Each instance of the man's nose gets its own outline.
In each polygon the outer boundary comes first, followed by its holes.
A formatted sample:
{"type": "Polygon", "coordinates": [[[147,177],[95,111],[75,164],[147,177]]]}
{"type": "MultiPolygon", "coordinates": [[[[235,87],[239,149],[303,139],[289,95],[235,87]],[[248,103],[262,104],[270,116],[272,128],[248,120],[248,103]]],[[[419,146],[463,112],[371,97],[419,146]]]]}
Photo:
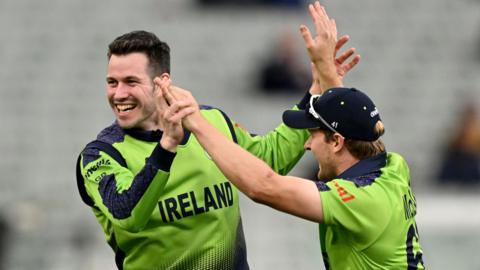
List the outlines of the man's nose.
{"type": "Polygon", "coordinates": [[[305,141],[304,148],[305,150],[310,151],[311,149],[311,138],[310,136],[306,142],[305,141]]]}
{"type": "Polygon", "coordinates": [[[115,90],[115,98],[121,99],[123,98],[127,98],[129,94],[128,89],[128,88],[125,84],[121,83],[120,82],[115,90]]]}

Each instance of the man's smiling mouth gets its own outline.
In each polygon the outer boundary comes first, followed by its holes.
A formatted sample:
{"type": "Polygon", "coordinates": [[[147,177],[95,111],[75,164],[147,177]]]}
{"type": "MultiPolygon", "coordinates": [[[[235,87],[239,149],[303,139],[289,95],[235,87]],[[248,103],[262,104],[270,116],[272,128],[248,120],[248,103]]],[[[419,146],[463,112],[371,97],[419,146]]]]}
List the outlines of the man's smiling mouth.
{"type": "Polygon", "coordinates": [[[115,106],[118,112],[126,112],[132,110],[137,106],[133,104],[116,104],[115,106]]]}

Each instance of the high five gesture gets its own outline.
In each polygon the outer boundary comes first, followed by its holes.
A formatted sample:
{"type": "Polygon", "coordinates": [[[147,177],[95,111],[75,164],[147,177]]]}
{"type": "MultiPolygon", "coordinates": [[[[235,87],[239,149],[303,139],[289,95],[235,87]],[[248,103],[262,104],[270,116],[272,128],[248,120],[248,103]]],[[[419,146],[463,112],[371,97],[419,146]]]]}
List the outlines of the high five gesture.
{"type": "MultiPolygon", "coordinates": [[[[303,38],[310,58],[313,64],[312,69],[314,80],[312,86],[317,82],[321,92],[331,88],[343,86],[343,77],[354,67],[360,62],[360,55],[355,55],[349,62],[345,63],[351,56],[355,54],[355,48],[350,48],[339,56],[336,56],[339,51],[349,40],[349,36],[346,35],[337,40],[337,30],[335,20],[329,18],[323,6],[322,7],[318,1],[309,5],[309,13],[314,23],[316,36],[313,37],[308,27],[304,25],[300,25],[300,31],[303,38]]],[[[315,92],[309,91],[313,94],[320,94],[315,92]]]]}

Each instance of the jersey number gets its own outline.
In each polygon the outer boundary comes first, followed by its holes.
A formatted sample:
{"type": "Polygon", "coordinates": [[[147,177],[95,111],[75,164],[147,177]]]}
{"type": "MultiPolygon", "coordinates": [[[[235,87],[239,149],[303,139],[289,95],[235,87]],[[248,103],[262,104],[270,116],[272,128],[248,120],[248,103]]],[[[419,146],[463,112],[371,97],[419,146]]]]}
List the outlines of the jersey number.
{"type": "Polygon", "coordinates": [[[413,243],[414,239],[418,243],[419,236],[414,223],[409,228],[407,235],[406,246],[408,268],[408,270],[414,270],[418,269],[418,265],[419,263],[423,266],[424,266],[422,258],[422,254],[419,250],[415,255],[414,251],[414,247],[413,243]]]}

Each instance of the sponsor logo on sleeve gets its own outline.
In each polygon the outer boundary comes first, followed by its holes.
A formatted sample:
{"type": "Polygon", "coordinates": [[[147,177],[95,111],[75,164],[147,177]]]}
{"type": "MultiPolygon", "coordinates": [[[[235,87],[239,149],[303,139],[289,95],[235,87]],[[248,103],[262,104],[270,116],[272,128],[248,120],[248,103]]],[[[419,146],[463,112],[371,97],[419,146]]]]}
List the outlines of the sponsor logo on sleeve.
{"type": "Polygon", "coordinates": [[[112,165],[111,164],[110,160],[106,159],[101,159],[99,160],[98,160],[91,166],[87,169],[85,175],[84,174],[85,179],[87,179],[94,173],[102,166],[108,165],[112,165]]]}
{"type": "Polygon", "coordinates": [[[355,196],[349,193],[348,192],[345,188],[339,185],[338,182],[334,181],[334,185],[338,194],[344,203],[350,200],[355,199],[355,196]]]}

